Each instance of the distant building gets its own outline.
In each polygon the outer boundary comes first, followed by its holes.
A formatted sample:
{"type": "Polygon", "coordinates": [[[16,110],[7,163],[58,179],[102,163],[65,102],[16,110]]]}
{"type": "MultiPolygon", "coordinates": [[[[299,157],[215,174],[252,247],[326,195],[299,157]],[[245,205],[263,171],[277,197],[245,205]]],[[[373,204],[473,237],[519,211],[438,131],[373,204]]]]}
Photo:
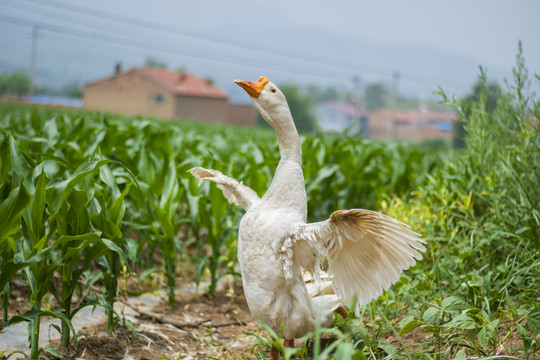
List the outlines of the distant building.
{"type": "Polygon", "coordinates": [[[367,112],[362,109],[356,108],[353,103],[335,102],[327,102],[316,105],[316,117],[323,132],[341,132],[348,130],[350,134],[355,134],[361,131],[364,137],[370,136],[369,135],[367,112]]]}
{"type": "Polygon", "coordinates": [[[362,109],[356,108],[352,103],[332,102],[327,102],[316,105],[316,117],[323,132],[341,132],[348,130],[349,134],[356,134],[361,132],[362,137],[369,138],[413,140],[436,139],[450,140],[453,134],[452,129],[452,124],[457,118],[456,114],[452,111],[409,110],[405,111],[393,111],[389,109],[378,109],[369,113],[362,109]]]}
{"type": "Polygon", "coordinates": [[[371,112],[369,116],[369,129],[370,137],[375,138],[390,138],[406,140],[413,140],[436,139],[450,140],[453,134],[452,129],[452,124],[457,118],[456,114],[452,111],[409,110],[407,111],[393,111],[389,109],[379,109],[371,112]]]}
{"type": "Polygon", "coordinates": [[[189,73],[158,68],[134,68],[123,73],[118,66],[114,75],[85,85],[83,89],[84,108],[126,115],[138,115],[149,116],[164,119],[181,119],[248,126],[253,126],[255,122],[255,109],[250,105],[231,104],[228,100],[228,94],[216,86],[210,81],[189,73]]]}

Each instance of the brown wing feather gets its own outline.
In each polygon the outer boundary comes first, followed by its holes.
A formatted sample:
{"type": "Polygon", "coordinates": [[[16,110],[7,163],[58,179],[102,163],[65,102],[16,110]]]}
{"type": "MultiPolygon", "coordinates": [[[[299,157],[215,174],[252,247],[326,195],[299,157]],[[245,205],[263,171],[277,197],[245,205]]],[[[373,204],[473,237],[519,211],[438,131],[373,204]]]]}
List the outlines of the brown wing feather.
{"type": "Polygon", "coordinates": [[[329,261],[330,271],[333,276],[333,285],[337,294],[346,301],[356,298],[359,305],[364,305],[381,294],[400,278],[402,271],[413,265],[422,257],[419,251],[425,251],[422,240],[406,225],[394,219],[380,213],[368,210],[358,209],[340,210],[333,213],[327,221],[301,225],[295,235],[295,241],[304,240],[316,247],[323,246],[329,261]]]}

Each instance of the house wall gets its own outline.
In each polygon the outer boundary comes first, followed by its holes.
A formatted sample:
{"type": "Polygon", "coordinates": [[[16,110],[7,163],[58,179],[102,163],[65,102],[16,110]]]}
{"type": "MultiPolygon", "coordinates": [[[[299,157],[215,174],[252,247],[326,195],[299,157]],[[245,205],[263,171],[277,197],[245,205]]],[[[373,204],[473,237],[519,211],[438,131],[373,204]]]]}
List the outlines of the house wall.
{"type": "Polygon", "coordinates": [[[452,139],[453,133],[452,131],[446,131],[439,129],[432,125],[428,124],[419,128],[414,127],[406,125],[398,124],[395,129],[395,134],[397,139],[415,140],[434,139],[439,139],[448,140],[452,139]]]}
{"type": "Polygon", "coordinates": [[[256,118],[256,114],[255,109],[253,105],[233,104],[229,104],[229,108],[228,121],[226,121],[230,124],[244,126],[255,126],[256,118]]]}
{"type": "Polygon", "coordinates": [[[162,88],[146,80],[137,74],[128,72],[106,81],[88,86],[83,89],[84,108],[93,110],[97,110],[125,115],[141,115],[167,119],[173,118],[175,114],[175,97],[169,93],[165,92],[162,88]]]}
{"type": "Polygon", "coordinates": [[[177,95],[175,98],[176,101],[175,106],[175,117],[181,119],[220,123],[226,123],[228,118],[228,107],[229,105],[226,99],[214,98],[208,98],[192,96],[185,96],[177,95]]]}
{"type": "Polygon", "coordinates": [[[83,88],[84,108],[92,110],[96,110],[124,115],[138,115],[154,117],[164,119],[180,119],[247,126],[255,126],[255,110],[252,105],[229,104],[227,99],[196,96],[177,95],[166,90],[136,73],[128,71],[100,82],[91,84],[83,88]]]}
{"type": "Polygon", "coordinates": [[[176,96],[176,118],[216,123],[246,126],[254,126],[255,122],[255,111],[252,105],[230,104],[226,99],[206,98],[190,96],[176,96]]]}

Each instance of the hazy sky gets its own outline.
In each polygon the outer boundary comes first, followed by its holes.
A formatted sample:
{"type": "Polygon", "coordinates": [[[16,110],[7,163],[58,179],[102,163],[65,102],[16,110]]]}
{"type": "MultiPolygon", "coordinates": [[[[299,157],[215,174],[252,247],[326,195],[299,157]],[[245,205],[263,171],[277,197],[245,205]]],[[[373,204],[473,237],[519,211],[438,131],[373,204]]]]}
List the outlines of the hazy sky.
{"type": "MultiPolygon", "coordinates": [[[[434,91],[440,84],[467,90],[475,79],[478,63],[492,70],[496,74],[510,74],[515,61],[518,39],[523,41],[525,59],[530,73],[540,73],[540,0],[410,0],[347,1],[343,0],[278,0],[262,1],[240,0],[162,0],[146,1],[124,0],[0,0],[0,68],[29,67],[31,26],[41,23],[38,77],[52,79],[64,75],[83,74],[77,78],[82,82],[108,75],[115,61],[122,61],[125,67],[140,66],[148,54],[164,60],[172,67],[182,66],[232,87],[230,79],[239,76],[273,75],[281,80],[303,81],[300,73],[329,71],[325,78],[319,74],[320,82],[325,81],[339,70],[341,60],[358,66],[363,80],[376,73],[384,73],[389,82],[393,71],[403,63],[403,86],[407,76],[420,84],[428,76],[424,93],[434,91]],[[125,46],[124,41],[110,42],[115,36],[124,37],[125,41],[144,43],[141,48],[125,46]],[[471,80],[452,84],[452,71],[471,80]],[[446,55],[461,55],[454,64],[444,63],[446,55]],[[81,32],[92,32],[94,39],[72,36],[81,32]],[[416,51],[420,62],[427,62],[414,68],[416,51]],[[308,64],[310,59],[324,59],[318,64],[308,64]],[[156,24],[168,28],[165,32],[155,28],[156,24]],[[439,49],[438,55],[433,55],[428,49],[439,49]],[[62,28],[56,32],[49,30],[54,26],[62,28]],[[158,51],[165,46],[170,52],[158,51]],[[440,64],[440,75],[434,72],[440,64]],[[337,44],[336,37],[345,40],[337,44]],[[56,62],[60,70],[53,68],[56,62]]],[[[339,81],[349,84],[351,75],[347,72],[339,81]]],[[[315,75],[305,81],[319,80],[315,75]]]]}
{"type": "Polygon", "coordinates": [[[514,64],[518,39],[524,41],[525,55],[530,65],[540,71],[540,0],[414,0],[379,0],[375,1],[355,0],[282,0],[260,1],[236,0],[223,1],[217,0],[188,1],[166,0],[150,2],[119,0],[113,2],[98,0],[91,2],[77,0],[73,2],[95,7],[122,9],[131,15],[176,25],[203,32],[207,28],[211,33],[216,31],[212,24],[222,24],[219,35],[227,36],[229,25],[246,23],[246,31],[268,31],[273,28],[295,25],[334,32],[381,44],[394,45],[423,45],[466,55],[482,63],[507,68],[514,64]]]}
{"type": "Polygon", "coordinates": [[[334,32],[353,34],[360,38],[387,44],[411,44],[428,46],[469,56],[482,63],[491,64],[506,68],[514,64],[518,39],[524,42],[525,54],[529,64],[540,70],[540,0],[445,0],[422,0],[400,1],[393,0],[361,1],[333,0],[334,1],[304,0],[298,1],[274,0],[269,2],[260,2],[274,11],[278,12],[290,21],[308,26],[324,28],[334,32]]]}

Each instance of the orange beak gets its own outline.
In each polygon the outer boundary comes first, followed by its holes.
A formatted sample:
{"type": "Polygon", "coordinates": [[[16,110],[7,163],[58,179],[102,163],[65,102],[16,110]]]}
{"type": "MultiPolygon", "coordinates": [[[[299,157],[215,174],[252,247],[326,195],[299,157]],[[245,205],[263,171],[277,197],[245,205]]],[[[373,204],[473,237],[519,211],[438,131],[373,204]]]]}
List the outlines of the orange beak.
{"type": "Polygon", "coordinates": [[[254,82],[250,82],[238,79],[234,80],[235,83],[243,88],[251,97],[258,98],[264,87],[269,81],[267,77],[261,76],[258,81],[254,82]]]}

